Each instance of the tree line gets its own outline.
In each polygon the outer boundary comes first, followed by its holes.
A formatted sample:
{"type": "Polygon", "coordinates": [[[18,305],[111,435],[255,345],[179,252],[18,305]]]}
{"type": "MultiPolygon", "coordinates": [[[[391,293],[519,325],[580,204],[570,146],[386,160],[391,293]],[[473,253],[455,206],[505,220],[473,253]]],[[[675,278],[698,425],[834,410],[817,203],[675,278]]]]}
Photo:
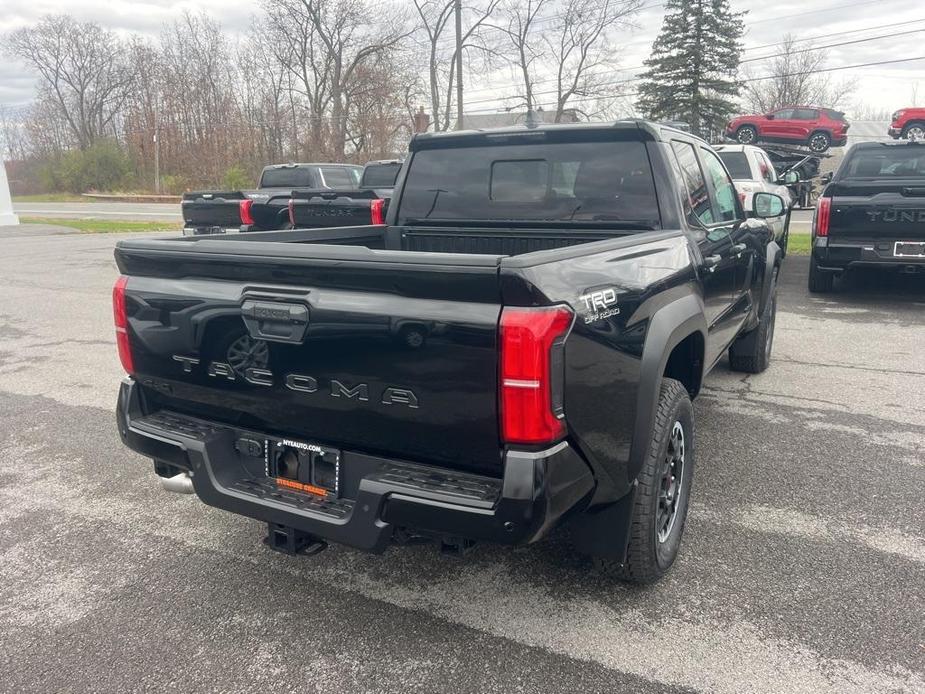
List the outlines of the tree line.
{"type": "MultiPolygon", "coordinates": [[[[772,79],[747,80],[740,69],[745,14],[732,11],[728,0],[667,0],[662,28],[638,81],[613,79],[619,67],[620,44],[644,7],[643,0],[466,0],[460,3],[460,46],[456,41],[456,0],[413,0],[412,4],[366,0],[263,0],[244,40],[232,40],[214,17],[186,12],[154,37],[122,36],[95,23],[78,21],[69,15],[50,15],[3,38],[6,52],[26,62],[39,76],[36,98],[24,115],[0,111],[0,133],[17,179],[33,190],[151,189],[156,185],[170,194],[200,186],[244,187],[264,164],[287,161],[364,161],[400,156],[415,129],[450,130],[456,128],[458,80],[507,69],[512,81],[495,92],[520,113],[545,109],[556,123],[568,117],[591,120],[632,114],[685,121],[700,135],[713,135],[741,104],[767,109],[807,97],[843,98],[817,75],[822,53],[799,64],[800,80],[793,80],[794,64],[785,53],[800,54],[791,37],[772,79]]],[[[491,99],[466,96],[467,104],[491,99]]]]}

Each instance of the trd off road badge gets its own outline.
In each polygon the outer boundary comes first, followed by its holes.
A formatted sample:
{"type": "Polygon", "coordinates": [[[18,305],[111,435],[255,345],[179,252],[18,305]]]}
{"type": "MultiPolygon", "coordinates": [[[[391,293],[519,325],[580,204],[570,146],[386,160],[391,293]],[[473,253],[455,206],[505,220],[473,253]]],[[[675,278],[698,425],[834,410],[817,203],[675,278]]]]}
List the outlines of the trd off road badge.
{"type": "Polygon", "coordinates": [[[604,288],[606,289],[596,290],[580,295],[579,299],[583,302],[584,307],[587,313],[582,314],[585,324],[588,324],[620,314],[620,308],[615,305],[617,302],[617,291],[613,288],[604,288]]]}

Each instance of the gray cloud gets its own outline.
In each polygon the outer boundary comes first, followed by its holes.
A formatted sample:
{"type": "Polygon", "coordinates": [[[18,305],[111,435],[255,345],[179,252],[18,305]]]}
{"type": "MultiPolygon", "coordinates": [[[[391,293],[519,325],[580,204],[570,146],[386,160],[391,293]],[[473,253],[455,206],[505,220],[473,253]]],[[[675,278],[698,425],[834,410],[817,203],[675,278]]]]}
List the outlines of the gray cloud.
{"type": "MultiPolygon", "coordinates": [[[[912,18],[899,27],[849,35],[843,39],[925,28],[925,20],[921,20],[921,0],[829,0],[823,5],[802,0],[732,0],[735,9],[748,10],[746,47],[775,43],[788,31],[800,37],[818,36],[817,45],[839,42],[839,37],[825,35],[859,30],[912,18]]],[[[153,37],[185,10],[205,12],[221,21],[226,31],[237,37],[247,36],[253,15],[261,11],[256,0],[201,0],[132,2],[128,0],[32,0],[27,4],[19,1],[16,7],[5,7],[0,15],[0,35],[12,29],[33,24],[45,13],[68,12],[82,21],[94,21],[121,33],[138,33],[153,37]]],[[[921,78],[921,91],[925,96],[925,61],[832,73],[833,79],[849,79],[856,83],[855,100],[892,110],[907,103],[914,83],[921,78]]],[[[829,66],[834,67],[925,55],[924,31],[916,34],[829,49],[829,66]]],[[[621,63],[632,75],[647,57],[661,24],[663,8],[653,7],[639,15],[637,26],[621,43],[621,63]]],[[[30,101],[34,92],[35,79],[24,66],[5,56],[0,56],[0,104],[21,104],[30,101]]],[[[499,73],[489,82],[470,76],[469,81],[474,97],[480,100],[511,93],[510,87],[490,89],[488,85],[510,83],[510,76],[499,73]]],[[[773,48],[747,52],[748,57],[772,54],[773,48]]],[[[484,102],[478,108],[492,107],[484,102]]]]}

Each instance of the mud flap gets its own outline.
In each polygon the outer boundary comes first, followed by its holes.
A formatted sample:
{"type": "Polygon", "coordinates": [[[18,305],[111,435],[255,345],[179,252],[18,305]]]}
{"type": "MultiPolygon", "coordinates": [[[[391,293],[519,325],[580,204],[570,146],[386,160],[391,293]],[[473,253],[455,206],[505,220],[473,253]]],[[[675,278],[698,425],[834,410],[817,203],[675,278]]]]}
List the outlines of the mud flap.
{"type": "Polygon", "coordinates": [[[581,553],[595,557],[624,561],[629,539],[632,514],[638,484],[634,481],[630,492],[616,502],[589,510],[574,518],[569,525],[575,547],[581,553]]]}

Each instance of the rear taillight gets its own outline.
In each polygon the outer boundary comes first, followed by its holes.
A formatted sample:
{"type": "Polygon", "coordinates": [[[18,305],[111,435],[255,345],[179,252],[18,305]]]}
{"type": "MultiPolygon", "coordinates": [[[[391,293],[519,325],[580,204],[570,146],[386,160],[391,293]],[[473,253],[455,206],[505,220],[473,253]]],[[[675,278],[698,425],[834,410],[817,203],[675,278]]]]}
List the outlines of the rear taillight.
{"type": "Polygon", "coordinates": [[[253,225],[254,221],[251,212],[253,201],[249,199],[240,201],[239,206],[239,210],[240,220],[242,225],[253,225]]]}
{"type": "Polygon", "coordinates": [[[290,198],[288,202],[288,215],[290,224],[294,229],[295,227],[294,201],[294,200],[290,198]]]}
{"type": "Polygon", "coordinates": [[[376,225],[380,225],[385,223],[384,218],[384,211],[385,201],[382,199],[373,199],[370,204],[371,224],[376,225]]]}
{"type": "Polygon", "coordinates": [[[823,237],[827,237],[829,230],[831,211],[831,198],[823,197],[818,200],[815,216],[815,230],[816,236],[823,237]]]}
{"type": "Polygon", "coordinates": [[[540,444],[553,442],[563,437],[565,433],[563,394],[564,378],[564,343],[573,322],[573,312],[565,307],[557,306],[546,308],[506,308],[502,311],[500,323],[500,419],[502,440],[506,443],[540,444]]]}
{"type": "Polygon", "coordinates": [[[126,307],[125,288],[128,280],[127,276],[120,276],[114,285],[112,295],[114,320],[118,352],[123,369],[129,374],[134,374],[134,366],[127,329],[128,321],[126,307]]]}

